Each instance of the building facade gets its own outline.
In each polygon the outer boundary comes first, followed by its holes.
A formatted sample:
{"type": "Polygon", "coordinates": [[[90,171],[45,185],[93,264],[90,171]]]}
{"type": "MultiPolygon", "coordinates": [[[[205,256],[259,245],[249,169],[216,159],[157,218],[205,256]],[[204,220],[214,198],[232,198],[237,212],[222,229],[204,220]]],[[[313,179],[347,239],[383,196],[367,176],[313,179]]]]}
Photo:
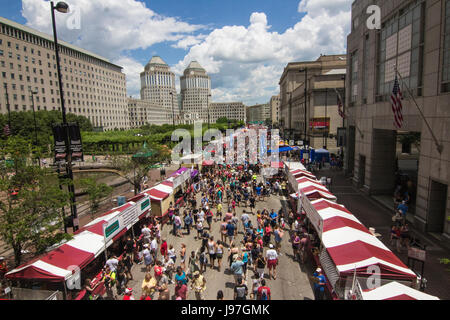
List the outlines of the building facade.
{"type": "Polygon", "coordinates": [[[392,197],[395,187],[399,184],[410,197],[407,218],[422,230],[448,241],[450,237],[450,191],[448,187],[450,182],[450,108],[450,14],[450,0],[423,1],[419,0],[381,0],[375,1],[357,0],[352,3],[352,30],[347,39],[348,73],[346,84],[347,109],[352,116],[347,122],[346,171],[353,175],[354,183],[375,197],[392,197]],[[400,75],[399,81],[403,96],[403,126],[398,130],[394,125],[394,117],[390,101],[396,73],[395,65],[400,75]],[[381,8],[381,30],[369,30],[366,25],[367,16],[366,7],[375,4],[381,8]],[[418,152],[415,156],[404,139],[405,135],[409,137],[419,137],[414,143],[418,152]],[[406,156],[416,163],[416,167],[404,168],[402,164],[406,156]],[[423,111],[423,118],[418,108],[423,111]]]}
{"type": "Polygon", "coordinates": [[[138,128],[144,125],[161,125],[165,124],[170,123],[169,114],[159,105],[144,100],[138,99],[128,98],[128,108],[130,124],[130,128],[138,128]]]}
{"type": "Polygon", "coordinates": [[[271,111],[270,104],[268,103],[266,104],[261,104],[250,106],[247,107],[246,112],[247,122],[250,123],[257,123],[255,122],[261,123],[265,122],[267,119],[271,119],[271,111]]]}
{"type": "MultiPolygon", "coordinates": [[[[0,112],[7,113],[6,90],[11,111],[23,111],[32,110],[31,90],[38,93],[34,95],[35,110],[61,110],[61,105],[53,37],[4,18],[0,17],[0,112]]],[[[125,129],[129,127],[126,90],[126,79],[121,67],[111,63],[107,59],[62,41],[58,41],[60,52],[60,63],[66,112],[87,117],[95,127],[99,127],[104,130],[125,129]]]]}
{"type": "Polygon", "coordinates": [[[280,96],[279,94],[276,96],[272,96],[270,101],[271,115],[272,124],[279,124],[279,120],[280,104],[280,96]]]}
{"type": "Polygon", "coordinates": [[[246,114],[245,105],[241,102],[233,102],[229,103],[210,103],[210,118],[212,123],[214,123],[220,118],[226,117],[226,119],[246,122],[246,114]]]}
{"type": "Polygon", "coordinates": [[[335,148],[336,144],[334,137],[338,127],[343,125],[338,118],[336,89],[343,96],[344,79],[347,66],[346,55],[322,55],[315,61],[293,62],[286,66],[280,80],[280,133],[285,139],[302,140],[306,144],[320,149],[325,146],[335,148]]]}
{"type": "Polygon", "coordinates": [[[140,74],[141,80],[141,99],[150,103],[161,106],[168,115],[169,123],[173,123],[173,117],[178,118],[179,116],[178,99],[175,84],[175,75],[165,61],[159,56],[153,56],[145,67],[144,71],[140,74]]]}
{"type": "MultiPolygon", "coordinates": [[[[192,61],[185,70],[183,76],[180,77],[182,113],[185,123],[192,123],[197,120],[198,121],[208,122],[208,109],[211,102],[211,80],[205,69],[196,61],[192,61]]],[[[211,118],[209,122],[212,122],[211,118]]]]}

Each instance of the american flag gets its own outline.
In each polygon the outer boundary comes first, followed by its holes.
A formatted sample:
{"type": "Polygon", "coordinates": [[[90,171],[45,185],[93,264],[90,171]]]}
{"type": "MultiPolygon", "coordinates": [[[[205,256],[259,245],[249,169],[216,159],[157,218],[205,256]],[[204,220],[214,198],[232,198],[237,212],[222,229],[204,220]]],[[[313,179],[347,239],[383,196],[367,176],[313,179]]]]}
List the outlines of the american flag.
{"type": "Polygon", "coordinates": [[[394,85],[391,97],[392,110],[394,114],[394,124],[397,129],[401,128],[403,123],[402,108],[402,103],[401,101],[403,98],[398,79],[397,75],[396,75],[394,83],[394,85]]]}
{"type": "Polygon", "coordinates": [[[335,89],[337,96],[338,112],[340,116],[344,119],[346,118],[345,115],[344,111],[343,110],[343,106],[342,99],[339,93],[336,88],[335,89]]]}

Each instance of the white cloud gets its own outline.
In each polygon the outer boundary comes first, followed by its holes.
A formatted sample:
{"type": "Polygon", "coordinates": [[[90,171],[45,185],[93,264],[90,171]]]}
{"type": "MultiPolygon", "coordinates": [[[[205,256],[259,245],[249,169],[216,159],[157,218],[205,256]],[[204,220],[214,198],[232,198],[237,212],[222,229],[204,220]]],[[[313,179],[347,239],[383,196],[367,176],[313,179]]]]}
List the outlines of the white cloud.
{"type": "Polygon", "coordinates": [[[206,35],[201,35],[191,35],[184,38],[175,43],[172,47],[175,48],[187,50],[188,48],[200,43],[206,38],[206,35]]]}
{"type": "MultiPolygon", "coordinates": [[[[243,101],[248,104],[267,102],[271,96],[277,93],[279,79],[287,62],[316,59],[321,54],[330,54],[345,53],[346,37],[350,30],[351,4],[353,0],[301,0],[296,8],[298,12],[306,14],[297,23],[282,32],[273,31],[265,13],[256,11],[250,15],[248,25],[226,26],[212,30],[209,34],[203,34],[208,28],[204,26],[187,23],[177,18],[161,16],[147,7],[142,0],[70,0],[69,5],[73,8],[81,8],[80,15],[81,28],[73,30],[67,28],[66,21],[74,18],[74,13],[66,14],[56,13],[58,33],[59,37],[76,45],[106,57],[116,64],[123,66],[127,79],[128,95],[139,96],[140,84],[139,74],[145,68],[134,55],[135,50],[141,49],[145,50],[158,43],[166,42],[174,48],[187,50],[186,56],[171,68],[177,75],[181,75],[188,64],[193,60],[197,60],[212,77],[213,97],[214,101],[243,101]]],[[[49,0],[22,0],[23,9],[21,14],[27,19],[27,25],[52,35],[49,0]]],[[[149,55],[161,54],[151,49],[149,55]]],[[[179,85],[177,77],[177,89],[179,85]]]]}
{"type": "MultiPolygon", "coordinates": [[[[129,56],[130,52],[137,49],[146,49],[157,43],[168,41],[180,41],[179,45],[185,48],[201,41],[201,37],[191,36],[194,32],[204,28],[203,26],[190,24],[175,18],[162,16],[147,8],[144,2],[136,0],[69,0],[70,13],[64,14],[55,11],[58,36],[59,38],[85,49],[105,57],[123,67],[128,81],[128,94],[134,96],[139,95],[140,83],[139,73],[143,71],[144,66],[129,56]],[[76,26],[75,30],[67,26],[76,26]],[[75,19],[79,13],[79,20],[75,19]]],[[[52,30],[50,14],[50,2],[43,0],[22,0],[22,15],[27,21],[28,26],[52,35],[52,30]]]]}
{"type": "MultiPolygon", "coordinates": [[[[133,0],[103,0],[99,1],[85,0],[71,0],[69,4],[73,9],[72,13],[66,14],[55,12],[56,16],[58,33],[61,38],[71,43],[109,58],[115,58],[125,50],[146,49],[154,44],[166,41],[177,41],[204,27],[198,25],[194,25],[184,22],[172,17],[164,17],[147,8],[144,2],[133,0]],[[79,12],[80,16],[80,29],[71,29],[67,27],[67,20],[79,12]]],[[[26,18],[28,26],[51,34],[50,2],[42,0],[22,0],[22,15],[26,18]]]]}
{"type": "Polygon", "coordinates": [[[278,82],[286,64],[293,61],[311,60],[316,59],[322,54],[333,54],[346,53],[346,37],[349,32],[352,0],[302,0],[297,8],[300,13],[306,12],[305,16],[296,24],[282,33],[272,31],[265,13],[255,12],[250,17],[248,26],[227,26],[213,31],[201,42],[191,47],[187,55],[172,68],[180,75],[191,60],[197,60],[207,71],[212,76],[213,96],[214,101],[236,100],[243,101],[248,104],[268,102],[271,96],[277,93],[279,89],[278,82]]]}

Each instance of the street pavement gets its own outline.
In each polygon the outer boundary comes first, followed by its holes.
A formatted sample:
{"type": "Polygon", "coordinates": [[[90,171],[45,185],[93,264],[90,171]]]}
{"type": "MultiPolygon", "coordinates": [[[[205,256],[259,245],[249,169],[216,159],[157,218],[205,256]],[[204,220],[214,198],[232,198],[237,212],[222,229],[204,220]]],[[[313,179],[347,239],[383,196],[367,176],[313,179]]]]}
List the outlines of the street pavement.
{"type": "MultiPolygon", "coordinates": [[[[292,249],[289,240],[289,234],[286,230],[282,243],[281,250],[281,254],[277,268],[277,280],[269,280],[267,274],[265,275],[266,285],[270,287],[273,300],[314,300],[312,285],[309,280],[308,274],[311,274],[311,267],[307,264],[301,266],[298,262],[294,262],[292,258],[292,249]]],[[[218,290],[223,290],[225,300],[233,300],[234,279],[232,274],[228,270],[228,253],[226,247],[225,250],[222,262],[222,270],[218,273],[217,268],[211,269],[207,266],[207,271],[204,275],[207,282],[206,285],[205,298],[208,300],[215,300],[217,295],[218,290]]],[[[171,226],[165,226],[161,236],[167,240],[168,245],[172,244],[176,250],[177,254],[176,266],[180,265],[179,252],[181,248],[181,242],[187,245],[187,257],[190,255],[191,251],[199,250],[201,245],[201,241],[193,239],[197,232],[191,230],[191,235],[184,235],[183,238],[175,237],[170,234],[171,226]]],[[[132,287],[136,300],[141,296],[141,287],[142,281],[145,275],[145,267],[142,265],[134,265],[132,271],[134,280],[129,282],[128,287],[132,287]]],[[[271,196],[264,201],[257,201],[254,213],[265,208],[279,210],[281,206],[286,204],[282,197],[275,196],[271,196]]],[[[215,241],[220,240],[220,223],[213,220],[212,227],[212,233],[215,241]]],[[[241,222],[238,223],[238,234],[236,243],[243,239],[243,227],[241,222]]],[[[247,284],[250,294],[252,287],[252,281],[251,277],[254,273],[249,270],[247,276],[247,284]]],[[[195,295],[193,291],[189,289],[188,294],[188,300],[195,300],[195,295]]],[[[239,218],[246,208],[241,207],[237,207],[236,211],[239,218]]],[[[169,289],[172,298],[174,292],[174,284],[170,284],[169,289]]],[[[253,225],[256,225],[256,215],[250,215],[253,225]]],[[[186,259],[186,267],[188,264],[188,257],[186,259]]],[[[190,282],[187,287],[190,288],[190,282]]],[[[266,274],[268,270],[266,267],[266,274]]]]}
{"type": "MultiPolygon", "coordinates": [[[[406,247],[399,253],[390,243],[390,231],[392,223],[392,211],[362,192],[356,189],[352,185],[351,180],[345,177],[342,171],[335,171],[328,169],[324,169],[317,174],[317,178],[326,176],[332,178],[332,184],[331,191],[338,198],[338,203],[342,204],[364,224],[367,228],[371,227],[375,228],[377,233],[381,234],[380,240],[402,260],[408,266],[408,260],[406,247]]],[[[439,297],[437,298],[448,300],[450,299],[450,271],[448,267],[440,263],[440,258],[450,258],[450,252],[434,240],[416,229],[410,223],[410,230],[412,235],[417,238],[423,243],[427,245],[426,250],[426,260],[424,268],[424,276],[427,280],[427,287],[424,292],[439,297]]],[[[421,273],[421,264],[416,262],[413,271],[421,273]]]]}

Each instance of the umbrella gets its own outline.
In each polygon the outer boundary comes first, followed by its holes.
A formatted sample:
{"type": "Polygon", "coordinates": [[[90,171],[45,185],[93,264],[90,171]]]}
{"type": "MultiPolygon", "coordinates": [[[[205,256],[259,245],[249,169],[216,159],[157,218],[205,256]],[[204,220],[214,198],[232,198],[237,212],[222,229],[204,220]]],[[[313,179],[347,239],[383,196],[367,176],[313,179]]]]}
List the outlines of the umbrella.
{"type": "Polygon", "coordinates": [[[132,156],[133,159],[148,158],[152,156],[156,153],[155,151],[147,147],[147,143],[145,141],[144,144],[140,151],[136,153],[136,154],[132,156]]]}

